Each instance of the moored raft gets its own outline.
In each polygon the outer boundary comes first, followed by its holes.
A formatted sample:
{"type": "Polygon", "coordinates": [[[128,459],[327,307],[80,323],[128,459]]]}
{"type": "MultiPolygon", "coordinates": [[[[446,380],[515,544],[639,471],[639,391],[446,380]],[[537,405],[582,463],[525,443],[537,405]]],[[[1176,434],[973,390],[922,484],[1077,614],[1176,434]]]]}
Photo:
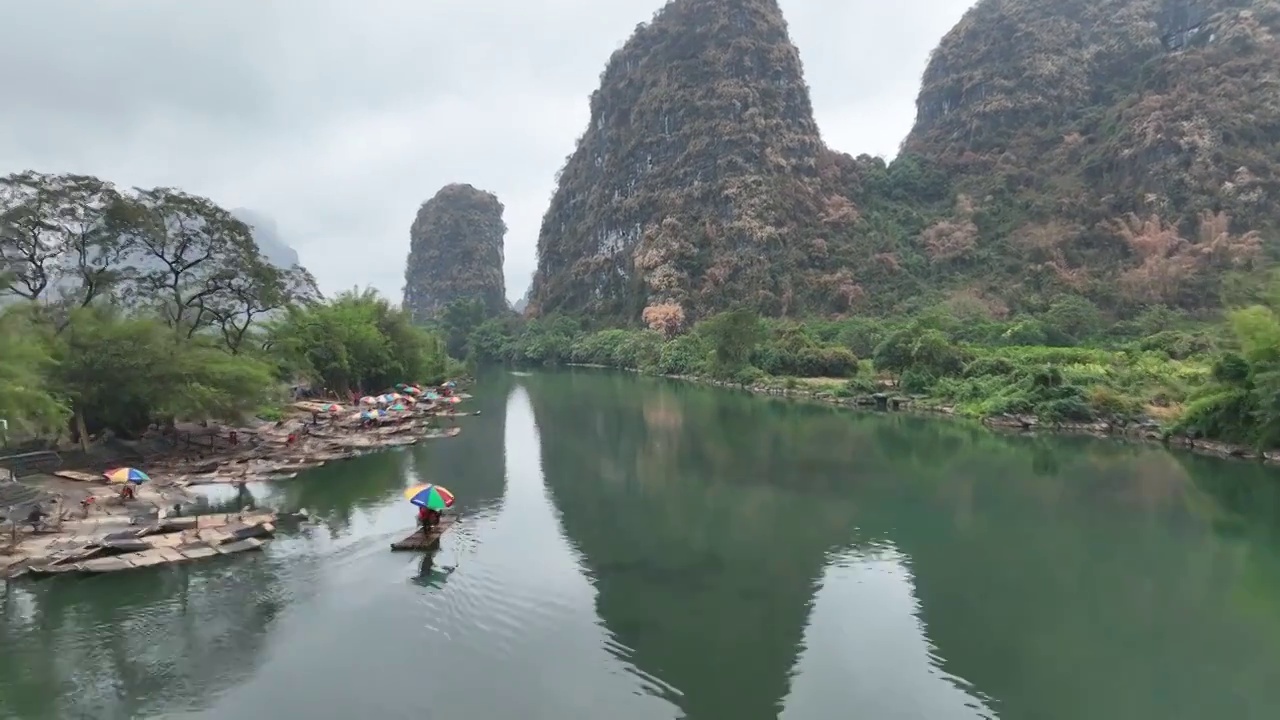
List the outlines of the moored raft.
{"type": "Polygon", "coordinates": [[[104,536],[89,542],[64,541],[51,545],[52,554],[31,558],[19,572],[36,576],[63,574],[95,574],[167,564],[175,564],[258,549],[264,545],[264,539],[274,535],[276,516],[270,512],[244,515],[211,515],[169,519],[143,528],[132,528],[104,536]]]}
{"type": "Polygon", "coordinates": [[[96,558],[69,564],[27,567],[27,573],[38,576],[71,573],[86,574],[97,574],[162,565],[178,564],[213,557],[260,549],[265,545],[264,541],[257,538],[248,538],[221,544],[201,543],[191,543],[176,547],[160,547],[96,558]]]}
{"type": "Polygon", "coordinates": [[[391,551],[428,551],[438,547],[441,537],[456,521],[456,516],[450,515],[444,515],[438,525],[430,532],[425,534],[421,528],[399,541],[391,543],[391,551]]]}

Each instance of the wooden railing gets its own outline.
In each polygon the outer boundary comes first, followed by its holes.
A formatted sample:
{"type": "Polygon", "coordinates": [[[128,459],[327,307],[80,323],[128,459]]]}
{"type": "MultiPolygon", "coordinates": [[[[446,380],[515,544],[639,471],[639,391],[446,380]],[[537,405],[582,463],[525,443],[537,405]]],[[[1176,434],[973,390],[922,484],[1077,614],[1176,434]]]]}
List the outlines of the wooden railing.
{"type": "Polygon", "coordinates": [[[9,470],[15,479],[38,473],[51,473],[61,467],[63,463],[62,458],[57,451],[45,450],[0,456],[0,467],[9,470]]]}

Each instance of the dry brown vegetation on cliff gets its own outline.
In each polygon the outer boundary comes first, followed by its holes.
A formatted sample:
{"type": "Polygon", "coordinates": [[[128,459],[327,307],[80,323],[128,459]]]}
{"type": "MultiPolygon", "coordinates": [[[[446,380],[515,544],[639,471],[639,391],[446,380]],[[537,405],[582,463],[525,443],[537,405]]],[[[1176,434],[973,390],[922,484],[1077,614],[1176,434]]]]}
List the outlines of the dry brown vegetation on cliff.
{"type": "Polygon", "coordinates": [[[977,296],[1012,313],[1042,313],[1062,296],[1087,296],[1114,317],[1128,317],[1157,302],[1197,313],[1248,298],[1273,250],[1280,200],[1280,0],[981,0],[946,37],[932,55],[919,96],[917,122],[894,163],[832,152],[819,139],[798,55],[775,0],[673,0],[612,57],[591,100],[591,123],[564,168],[541,232],[532,314],[583,313],[603,321],[640,322],[644,307],[675,305],[692,320],[741,303],[773,316],[914,312],[960,293],[977,296]]]}

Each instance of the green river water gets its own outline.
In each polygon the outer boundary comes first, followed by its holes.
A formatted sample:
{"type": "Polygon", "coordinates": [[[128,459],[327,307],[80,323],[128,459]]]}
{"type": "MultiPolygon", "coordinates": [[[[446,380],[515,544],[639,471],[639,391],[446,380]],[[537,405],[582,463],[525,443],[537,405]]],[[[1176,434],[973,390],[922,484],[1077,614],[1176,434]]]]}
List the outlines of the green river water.
{"type": "Polygon", "coordinates": [[[1280,718],[1280,476],[1260,466],[1170,453],[1156,447],[1082,438],[1002,436],[959,422],[846,411],[609,372],[581,371],[483,377],[461,436],[330,466],[254,493],[262,504],[311,510],[321,522],[285,531],[261,554],[115,576],[11,583],[0,600],[0,718],[344,718],[716,720],[865,718],[1091,720],[1280,718]],[[457,493],[462,518],[426,569],[418,556],[387,551],[415,522],[400,490],[414,481],[438,481],[457,493]]]}

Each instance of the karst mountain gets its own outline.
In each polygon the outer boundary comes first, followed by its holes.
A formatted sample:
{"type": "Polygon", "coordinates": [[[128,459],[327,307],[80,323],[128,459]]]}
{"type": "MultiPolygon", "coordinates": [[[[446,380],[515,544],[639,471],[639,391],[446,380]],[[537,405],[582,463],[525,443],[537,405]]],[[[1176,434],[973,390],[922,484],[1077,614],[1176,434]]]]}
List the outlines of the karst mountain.
{"type": "Polygon", "coordinates": [[[495,195],[466,184],[451,184],[442,188],[421,206],[410,229],[410,248],[406,267],[403,305],[418,322],[425,322],[437,317],[444,307],[456,300],[480,300],[491,315],[507,311],[503,270],[505,226],[502,204],[495,195]]]}
{"type": "Polygon", "coordinates": [[[997,314],[1035,308],[1066,295],[1083,296],[1122,314],[1159,303],[1193,310],[1217,307],[1272,254],[1280,201],[1280,0],[981,0],[934,50],[922,81],[916,122],[893,163],[826,149],[816,127],[800,59],[776,0],[672,0],[612,55],[590,100],[590,123],[563,169],[540,231],[530,314],[574,313],[626,323],[638,322],[646,307],[677,305],[691,319],[743,304],[773,316],[909,311],[952,298],[981,304],[997,314]]]}

